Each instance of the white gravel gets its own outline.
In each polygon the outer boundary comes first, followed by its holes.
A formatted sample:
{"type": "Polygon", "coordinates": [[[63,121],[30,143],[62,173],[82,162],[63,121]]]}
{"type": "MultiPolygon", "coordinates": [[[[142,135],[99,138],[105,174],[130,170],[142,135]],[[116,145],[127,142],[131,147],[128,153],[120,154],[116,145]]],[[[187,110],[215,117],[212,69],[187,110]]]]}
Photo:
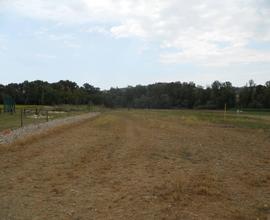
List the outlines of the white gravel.
{"type": "Polygon", "coordinates": [[[8,144],[13,142],[19,139],[19,138],[23,138],[28,136],[31,135],[39,134],[47,131],[51,128],[52,128],[63,125],[75,123],[94,117],[100,114],[101,113],[96,112],[90,113],[74,116],[58,119],[53,120],[48,122],[36,124],[31,124],[24,127],[17,129],[9,131],[11,132],[0,133],[0,144],[8,144]]]}

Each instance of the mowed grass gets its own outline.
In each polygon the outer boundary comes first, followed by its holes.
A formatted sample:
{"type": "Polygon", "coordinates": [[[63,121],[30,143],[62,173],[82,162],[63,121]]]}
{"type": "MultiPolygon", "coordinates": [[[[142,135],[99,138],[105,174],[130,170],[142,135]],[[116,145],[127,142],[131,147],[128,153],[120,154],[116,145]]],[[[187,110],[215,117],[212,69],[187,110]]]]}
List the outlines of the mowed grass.
{"type": "MultiPolygon", "coordinates": [[[[66,105],[52,106],[30,105],[16,105],[16,112],[12,114],[8,113],[3,113],[3,111],[0,115],[0,131],[6,130],[9,129],[15,129],[21,127],[21,110],[25,109],[29,110],[33,110],[32,111],[31,113],[27,115],[23,115],[23,126],[31,124],[42,123],[46,122],[47,120],[46,111],[49,111],[49,120],[52,120],[71,116],[81,114],[92,111],[103,111],[102,107],[97,106],[77,105],[66,105]],[[35,112],[36,109],[41,110],[41,117],[36,117],[34,116],[35,112]]],[[[0,105],[0,109],[4,109],[2,105],[0,105]]]]}
{"type": "MultiPolygon", "coordinates": [[[[179,118],[184,122],[191,124],[211,123],[226,127],[240,127],[244,128],[263,129],[270,129],[270,114],[266,113],[256,112],[244,112],[238,113],[229,111],[225,115],[223,111],[218,111],[196,110],[144,110],[146,111],[150,111],[158,117],[164,117],[171,118],[175,117],[179,118]]],[[[144,114],[144,111],[139,111],[138,114],[144,114]]]]}
{"type": "MultiPolygon", "coordinates": [[[[237,127],[259,129],[270,129],[270,112],[266,111],[248,111],[244,112],[236,113],[236,111],[227,111],[225,115],[223,111],[192,110],[138,110],[137,113],[140,114],[145,114],[145,112],[150,112],[158,117],[175,117],[179,118],[185,122],[192,124],[201,123],[210,123],[219,124],[220,126],[237,127]]],[[[97,106],[77,105],[63,105],[51,107],[30,105],[18,105],[16,108],[17,110],[15,114],[0,114],[0,131],[7,129],[12,129],[17,128],[21,126],[21,117],[20,113],[21,109],[37,109],[47,108],[65,112],[64,114],[50,114],[49,119],[51,120],[65,117],[83,113],[91,111],[96,111],[103,112],[107,110],[102,107],[97,106]]],[[[46,116],[40,118],[26,117],[23,118],[24,124],[25,125],[33,123],[39,123],[46,122],[46,116]]]]}
{"type": "Polygon", "coordinates": [[[107,219],[134,219],[161,220],[166,219],[173,220],[180,219],[191,220],[195,219],[242,220],[251,220],[255,219],[266,220],[270,213],[270,141],[269,130],[262,128],[256,117],[248,116],[246,120],[251,120],[250,124],[257,123],[259,128],[236,121],[233,115],[229,116],[232,122],[224,120],[222,112],[166,110],[129,110],[122,109],[104,112],[97,117],[80,123],[54,129],[48,134],[0,148],[0,170],[4,171],[0,176],[0,219],[107,219]]]}
{"type": "MultiPolygon", "coordinates": [[[[28,105],[17,105],[16,108],[16,112],[12,114],[10,113],[3,113],[3,105],[0,105],[0,109],[2,109],[2,111],[0,115],[0,131],[2,131],[8,129],[12,129],[19,128],[21,125],[21,109],[32,109],[41,108],[44,106],[28,105]]],[[[27,124],[36,123],[44,121],[44,120],[37,119],[24,117],[23,120],[23,121],[25,125],[27,124]]]]}

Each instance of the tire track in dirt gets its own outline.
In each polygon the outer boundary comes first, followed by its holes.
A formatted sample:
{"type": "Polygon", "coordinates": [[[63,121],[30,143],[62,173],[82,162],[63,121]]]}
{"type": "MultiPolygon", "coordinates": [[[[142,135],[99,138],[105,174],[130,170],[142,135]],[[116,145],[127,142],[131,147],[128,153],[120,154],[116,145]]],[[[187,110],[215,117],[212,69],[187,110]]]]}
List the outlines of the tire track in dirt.
{"type": "Polygon", "coordinates": [[[268,210],[266,206],[270,201],[270,193],[268,187],[270,177],[267,171],[269,164],[269,138],[266,133],[231,128],[225,129],[214,125],[206,129],[201,125],[186,123],[176,117],[168,118],[162,118],[151,112],[144,112],[143,116],[140,111],[116,111],[107,113],[65,130],[56,130],[56,135],[51,134],[22,146],[9,146],[0,150],[0,219],[68,219],[210,219],[252,219],[256,217],[264,219],[268,210]]]}

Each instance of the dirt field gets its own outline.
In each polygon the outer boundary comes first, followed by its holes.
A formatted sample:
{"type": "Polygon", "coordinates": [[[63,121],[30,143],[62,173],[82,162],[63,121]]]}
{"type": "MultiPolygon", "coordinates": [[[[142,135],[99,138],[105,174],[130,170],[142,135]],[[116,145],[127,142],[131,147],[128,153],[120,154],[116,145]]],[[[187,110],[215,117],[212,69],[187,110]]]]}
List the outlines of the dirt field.
{"type": "Polygon", "coordinates": [[[234,125],[195,120],[191,117],[181,117],[181,113],[177,114],[166,114],[155,111],[115,111],[105,113],[95,118],[87,120],[80,124],[58,128],[42,136],[22,141],[12,146],[0,146],[0,220],[42,219],[59,220],[72,219],[76,220],[103,219],[148,219],[181,219],[185,220],[194,219],[233,219],[237,220],[266,219],[270,217],[270,133],[268,129],[241,128],[234,125]]]}

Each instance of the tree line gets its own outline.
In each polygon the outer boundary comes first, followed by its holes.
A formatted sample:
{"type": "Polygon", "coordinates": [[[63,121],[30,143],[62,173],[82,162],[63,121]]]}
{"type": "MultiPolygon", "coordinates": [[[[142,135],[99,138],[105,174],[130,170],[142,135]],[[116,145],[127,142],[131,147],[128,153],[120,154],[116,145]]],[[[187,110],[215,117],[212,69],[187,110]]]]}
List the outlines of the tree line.
{"type": "Polygon", "coordinates": [[[157,83],[144,86],[143,85],[131,86],[124,88],[112,88],[108,90],[102,90],[87,83],[82,86],[77,85],[75,82],[64,80],[54,83],[50,83],[38,80],[33,82],[26,81],[22,83],[13,83],[6,85],[0,85],[0,103],[3,103],[5,97],[9,96],[13,98],[17,104],[46,105],[75,104],[75,105],[84,104],[88,104],[103,105],[107,107],[146,108],[168,109],[172,108],[207,109],[222,109],[226,103],[228,108],[270,108],[270,80],[263,85],[256,85],[252,79],[244,87],[235,87],[229,82],[224,82],[214,81],[212,85],[205,88],[192,82],[183,82],[157,83]]]}

